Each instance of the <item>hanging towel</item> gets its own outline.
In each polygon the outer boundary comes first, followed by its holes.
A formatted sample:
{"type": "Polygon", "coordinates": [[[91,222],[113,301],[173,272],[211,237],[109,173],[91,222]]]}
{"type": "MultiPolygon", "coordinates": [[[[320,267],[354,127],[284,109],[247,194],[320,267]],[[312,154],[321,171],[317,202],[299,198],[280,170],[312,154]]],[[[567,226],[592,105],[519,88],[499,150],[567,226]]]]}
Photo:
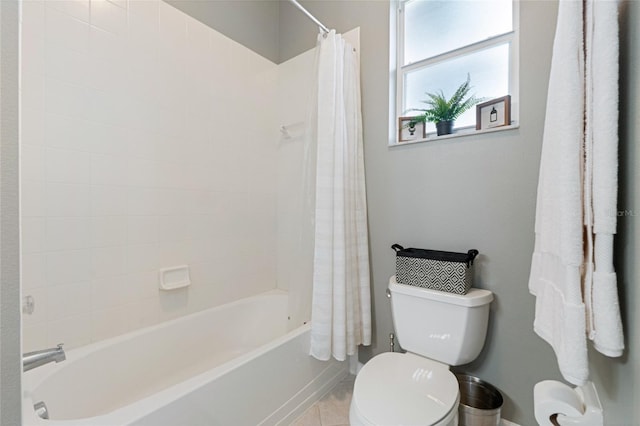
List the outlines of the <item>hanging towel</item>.
{"type": "Polygon", "coordinates": [[[617,2],[560,0],[550,76],[538,189],[535,232],[536,237],[528,289],[536,296],[534,331],[552,346],[557,357],[560,370],[566,380],[576,385],[583,385],[588,378],[587,336],[593,340],[596,348],[607,355],[616,356],[623,352],[622,333],[613,264],[613,235],[615,231],[615,219],[617,183],[617,132],[606,127],[617,121],[617,2]]]}
{"type": "Polygon", "coordinates": [[[586,205],[584,209],[591,214],[592,222],[587,224],[592,230],[594,245],[591,282],[586,282],[585,291],[590,291],[588,305],[590,324],[589,335],[596,349],[605,355],[615,357],[622,355],[624,344],[617,290],[617,280],[613,265],[613,236],[616,232],[617,218],[618,128],[618,77],[619,73],[618,58],[619,47],[618,34],[618,1],[592,1],[587,4],[586,22],[589,35],[586,39],[588,96],[587,110],[589,113],[586,125],[588,139],[584,145],[590,148],[586,153],[586,160],[591,167],[591,185],[586,187],[586,191],[590,191],[591,206],[586,205]]]}
{"type": "Polygon", "coordinates": [[[359,72],[356,51],[332,30],[327,36],[318,36],[318,70],[316,139],[317,143],[316,163],[315,234],[312,308],[311,355],[321,360],[327,360],[333,357],[338,360],[345,360],[347,355],[355,355],[359,344],[369,345],[371,341],[370,289],[367,225],[361,109],[360,102],[359,72]]]}
{"type": "Polygon", "coordinates": [[[585,333],[585,310],[581,289],[583,254],[582,176],[582,157],[584,90],[584,70],[582,2],[572,1],[560,1],[549,84],[538,189],[535,231],[536,237],[529,284],[529,289],[536,297],[534,331],[554,348],[562,375],[570,382],[578,385],[584,383],[588,377],[587,351],[585,333]]]}

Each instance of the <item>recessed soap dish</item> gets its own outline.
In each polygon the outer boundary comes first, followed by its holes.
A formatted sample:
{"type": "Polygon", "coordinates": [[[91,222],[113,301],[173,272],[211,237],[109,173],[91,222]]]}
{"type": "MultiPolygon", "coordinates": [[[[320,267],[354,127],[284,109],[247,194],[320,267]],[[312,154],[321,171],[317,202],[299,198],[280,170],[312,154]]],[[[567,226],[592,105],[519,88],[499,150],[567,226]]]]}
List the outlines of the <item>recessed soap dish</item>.
{"type": "Polygon", "coordinates": [[[161,268],[159,272],[159,286],[161,290],[173,290],[187,287],[191,284],[189,270],[189,265],[181,265],[167,268],[161,268]]]}

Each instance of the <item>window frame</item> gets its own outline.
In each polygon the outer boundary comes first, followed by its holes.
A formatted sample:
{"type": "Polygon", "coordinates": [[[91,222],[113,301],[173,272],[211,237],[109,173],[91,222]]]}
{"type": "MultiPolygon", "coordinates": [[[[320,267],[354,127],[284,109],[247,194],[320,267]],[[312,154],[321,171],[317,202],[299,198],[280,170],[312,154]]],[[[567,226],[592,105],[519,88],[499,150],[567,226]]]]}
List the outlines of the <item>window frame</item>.
{"type": "MultiPolygon", "coordinates": [[[[405,74],[435,64],[507,43],[509,44],[509,79],[508,86],[511,97],[511,125],[492,129],[492,131],[512,129],[519,126],[519,0],[512,0],[512,31],[501,34],[482,40],[411,63],[404,65],[404,27],[405,5],[410,2],[420,0],[397,0],[396,15],[396,81],[395,90],[396,94],[395,105],[396,127],[398,118],[407,114],[403,109],[405,91],[404,93],[405,74]]],[[[474,126],[454,127],[455,135],[459,136],[472,135],[483,131],[476,131],[474,126]]],[[[435,132],[428,132],[426,139],[415,140],[419,142],[433,140],[435,132]]],[[[407,142],[401,142],[396,138],[392,145],[405,144],[407,142]]]]}

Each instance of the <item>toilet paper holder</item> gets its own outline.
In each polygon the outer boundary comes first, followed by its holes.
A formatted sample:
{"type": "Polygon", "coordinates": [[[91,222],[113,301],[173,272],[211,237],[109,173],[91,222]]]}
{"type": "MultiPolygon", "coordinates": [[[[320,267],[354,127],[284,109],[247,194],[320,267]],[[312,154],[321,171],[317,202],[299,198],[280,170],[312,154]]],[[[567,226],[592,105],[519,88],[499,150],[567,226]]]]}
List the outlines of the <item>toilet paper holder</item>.
{"type": "Polygon", "coordinates": [[[557,381],[547,380],[537,383],[534,387],[534,404],[535,418],[539,425],[559,425],[604,426],[603,411],[594,383],[588,382],[582,386],[572,388],[557,381]]]}

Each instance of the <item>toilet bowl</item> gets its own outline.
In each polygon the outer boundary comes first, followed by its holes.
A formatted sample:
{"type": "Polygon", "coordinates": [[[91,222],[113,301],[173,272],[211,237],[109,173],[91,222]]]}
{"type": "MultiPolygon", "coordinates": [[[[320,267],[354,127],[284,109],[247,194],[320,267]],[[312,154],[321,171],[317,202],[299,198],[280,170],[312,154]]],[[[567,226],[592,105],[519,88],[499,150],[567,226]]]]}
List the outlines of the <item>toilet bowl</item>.
{"type": "Polygon", "coordinates": [[[393,321],[398,342],[407,353],[388,352],[377,355],[364,365],[356,377],[350,409],[350,422],[352,426],[458,425],[459,385],[455,376],[449,369],[449,365],[461,365],[473,361],[479,354],[484,344],[488,321],[489,305],[493,299],[493,294],[487,290],[471,289],[465,296],[396,283],[395,275],[389,282],[393,321]]]}
{"type": "Polygon", "coordinates": [[[411,425],[457,425],[458,415],[458,406],[460,398],[458,383],[455,376],[451,373],[446,365],[409,353],[385,353],[375,357],[364,366],[356,378],[350,412],[350,421],[352,426],[411,425]]]}

